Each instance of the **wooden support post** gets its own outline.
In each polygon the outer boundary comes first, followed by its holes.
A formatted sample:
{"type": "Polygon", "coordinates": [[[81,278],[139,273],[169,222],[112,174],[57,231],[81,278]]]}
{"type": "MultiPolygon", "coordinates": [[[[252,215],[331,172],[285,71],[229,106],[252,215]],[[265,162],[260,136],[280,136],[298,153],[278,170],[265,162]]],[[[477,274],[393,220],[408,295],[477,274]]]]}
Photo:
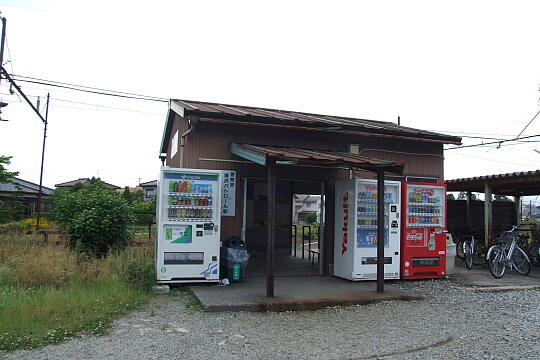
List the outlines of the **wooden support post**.
{"type": "Polygon", "coordinates": [[[472,216],[471,209],[472,205],[471,203],[472,199],[472,195],[471,191],[467,191],[466,204],[466,227],[468,232],[471,233],[472,233],[472,216]]]}
{"type": "Polygon", "coordinates": [[[266,288],[266,297],[274,297],[274,259],[275,233],[274,229],[275,219],[275,199],[276,167],[275,160],[271,159],[268,159],[268,197],[267,195],[268,203],[267,226],[267,265],[266,288]]]}
{"type": "Polygon", "coordinates": [[[486,182],[484,185],[484,193],[485,197],[484,206],[484,220],[485,232],[484,230],[485,237],[485,241],[486,249],[489,248],[492,241],[493,232],[493,228],[492,199],[492,189],[490,185],[486,182]]]}
{"type": "Polygon", "coordinates": [[[385,226],[384,217],[384,210],[385,205],[384,198],[384,168],[378,168],[377,171],[377,276],[377,292],[384,292],[384,224],[385,226]]]}
{"type": "Polygon", "coordinates": [[[325,224],[325,186],[324,182],[321,182],[321,196],[320,207],[319,212],[320,210],[320,216],[319,223],[320,223],[318,235],[318,246],[319,252],[318,256],[319,266],[319,275],[324,275],[325,269],[324,262],[325,256],[325,224]]]}
{"type": "Polygon", "coordinates": [[[515,222],[516,226],[519,226],[521,222],[521,216],[522,218],[521,209],[521,205],[520,207],[521,201],[521,197],[520,195],[516,195],[515,197],[514,195],[514,207],[515,213],[514,211],[515,217],[515,222]]]}
{"type": "Polygon", "coordinates": [[[324,246],[323,254],[320,261],[323,262],[323,275],[334,275],[334,241],[336,241],[334,231],[334,227],[337,226],[335,222],[335,182],[338,174],[336,169],[327,169],[328,174],[325,186],[325,208],[324,217],[325,227],[330,230],[326,232],[326,236],[323,244],[324,246]]]}

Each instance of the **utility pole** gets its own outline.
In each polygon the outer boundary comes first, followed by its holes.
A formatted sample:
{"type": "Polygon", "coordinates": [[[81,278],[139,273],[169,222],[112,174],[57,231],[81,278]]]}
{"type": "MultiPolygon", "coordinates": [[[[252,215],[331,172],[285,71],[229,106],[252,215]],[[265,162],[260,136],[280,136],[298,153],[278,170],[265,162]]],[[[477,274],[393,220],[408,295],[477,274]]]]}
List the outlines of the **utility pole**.
{"type": "MultiPolygon", "coordinates": [[[[2,23],[2,32],[1,36],[0,53],[0,67],[3,67],[4,46],[5,41],[6,27],[6,23],[7,21],[5,17],[1,17],[2,23]]],[[[1,74],[0,76],[0,82],[1,80],[1,74]]]]}
{"type": "Polygon", "coordinates": [[[48,115],[50,95],[48,92],[47,96],[46,111],[44,125],[43,143],[42,148],[41,166],[40,173],[40,180],[38,193],[37,212],[37,217],[36,226],[39,230],[40,222],[41,210],[42,188],[43,173],[44,159],[46,139],[48,120],[48,115]]]}
{"type": "Polygon", "coordinates": [[[37,109],[11,77],[3,65],[3,58],[4,48],[6,29],[6,18],[0,16],[2,23],[2,32],[0,42],[0,80],[4,77],[17,91],[24,99],[28,105],[29,105],[42,121],[44,124],[44,130],[41,162],[40,181],[38,194],[37,211],[37,218],[36,227],[39,228],[40,216],[41,208],[42,186],[43,170],[45,147],[46,136],[48,121],[48,113],[50,94],[48,93],[47,97],[46,114],[44,118],[39,111],[39,101],[37,109]]]}

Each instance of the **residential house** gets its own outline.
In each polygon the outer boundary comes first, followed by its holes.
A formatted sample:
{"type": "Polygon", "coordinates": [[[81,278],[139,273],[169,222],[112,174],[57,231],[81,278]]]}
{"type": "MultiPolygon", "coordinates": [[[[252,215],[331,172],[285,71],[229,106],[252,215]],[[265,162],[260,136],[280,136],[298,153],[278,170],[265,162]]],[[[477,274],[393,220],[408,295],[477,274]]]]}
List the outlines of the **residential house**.
{"type": "Polygon", "coordinates": [[[157,180],[153,180],[153,181],[146,182],[144,183],[140,183],[139,185],[143,190],[143,200],[146,201],[152,201],[154,197],[157,193],[157,180]]]}
{"type": "MultiPolygon", "coordinates": [[[[78,179],[58,184],[55,184],[55,187],[60,188],[69,188],[73,186],[78,183],[82,183],[80,184],[85,185],[92,183],[90,178],[80,178],[78,179]]],[[[109,188],[114,190],[121,189],[119,186],[113,185],[105,182],[101,180],[101,181],[106,188],[109,188]]]]}
{"type": "MultiPolygon", "coordinates": [[[[30,217],[34,215],[37,210],[39,185],[16,177],[9,182],[5,183],[0,183],[0,198],[1,206],[5,209],[10,209],[15,207],[20,203],[23,207],[23,215],[30,217]]],[[[41,211],[44,212],[51,210],[51,204],[48,198],[52,194],[53,189],[42,186],[41,211]]]]}
{"type": "Polygon", "coordinates": [[[317,195],[295,194],[293,199],[294,205],[293,219],[293,223],[300,221],[304,221],[308,214],[317,214],[317,222],[320,222],[321,204],[321,196],[317,195]]]}

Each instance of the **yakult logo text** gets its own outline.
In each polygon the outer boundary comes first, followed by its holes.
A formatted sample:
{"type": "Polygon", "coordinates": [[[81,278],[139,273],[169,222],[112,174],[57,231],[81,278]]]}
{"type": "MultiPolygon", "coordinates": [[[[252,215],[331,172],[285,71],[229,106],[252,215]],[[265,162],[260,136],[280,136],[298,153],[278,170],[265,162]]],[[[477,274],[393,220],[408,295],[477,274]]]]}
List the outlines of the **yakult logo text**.
{"type": "Polygon", "coordinates": [[[343,224],[342,231],[343,229],[342,248],[342,256],[347,252],[348,246],[348,210],[349,206],[348,201],[348,192],[346,192],[343,197],[342,199],[343,203],[342,205],[343,209],[343,224]]]}

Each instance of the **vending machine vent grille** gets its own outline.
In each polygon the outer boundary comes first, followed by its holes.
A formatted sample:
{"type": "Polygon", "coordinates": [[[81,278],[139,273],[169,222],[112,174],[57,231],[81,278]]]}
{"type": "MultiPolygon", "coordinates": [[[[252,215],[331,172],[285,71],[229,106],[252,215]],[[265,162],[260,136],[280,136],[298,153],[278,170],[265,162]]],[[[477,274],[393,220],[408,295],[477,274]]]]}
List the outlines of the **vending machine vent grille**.
{"type": "Polygon", "coordinates": [[[436,272],[413,272],[413,275],[411,276],[438,276],[438,273],[436,272]]]}
{"type": "MultiPolygon", "coordinates": [[[[367,273],[365,274],[357,274],[360,278],[367,279],[376,279],[377,275],[376,273],[367,273]]],[[[387,278],[396,278],[398,277],[397,273],[384,273],[384,277],[387,278]]]]}

